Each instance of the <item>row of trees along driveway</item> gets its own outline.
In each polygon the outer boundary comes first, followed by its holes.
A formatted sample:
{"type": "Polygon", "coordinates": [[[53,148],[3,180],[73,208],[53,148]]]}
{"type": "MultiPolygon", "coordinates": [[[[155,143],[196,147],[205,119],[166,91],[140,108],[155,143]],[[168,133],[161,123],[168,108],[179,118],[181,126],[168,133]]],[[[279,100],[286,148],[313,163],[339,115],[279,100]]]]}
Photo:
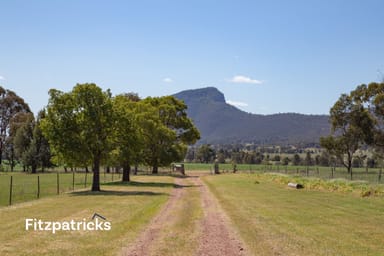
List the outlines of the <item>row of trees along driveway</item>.
{"type": "Polygon", "coordinates": [[[143,163],[152,166],[153,173],[158,173],[158,167],[167,165],[174,161],[179,161],[184,158],[188,145],[193,144],[200,138],[199,132],[187,116],[186,111],[187,105],[171,96],[141,99],[135,94],[124,94],[113,97],[109,90],[104,91],[95,84],[77,84],[71,91],[66,93],[55,89],[49,91],[49,101],[45,113],[45,117],[39,122],[44,135],[48,140],[56,163],[70,166],[85,167],[91,165],[94,174],[93,178],[92,191],[100,191],[100,166],[103,164],[123,167],[123,179],[129,182],[129,173],[131,166],[143,163]]]}

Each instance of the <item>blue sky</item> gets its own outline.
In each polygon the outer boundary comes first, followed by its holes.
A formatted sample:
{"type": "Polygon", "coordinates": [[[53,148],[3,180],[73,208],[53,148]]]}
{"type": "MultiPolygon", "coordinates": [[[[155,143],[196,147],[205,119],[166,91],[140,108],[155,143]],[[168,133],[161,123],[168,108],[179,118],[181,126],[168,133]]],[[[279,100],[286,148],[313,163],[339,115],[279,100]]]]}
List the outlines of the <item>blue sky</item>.
{"type": "Polygon", "coordinates": [[[248,112],[263,114],[294,112],[310,114],[327,114],[329,109],[341,94],[353,90],[358,84],[381,80],[384,72],[384,1],[378,0],[302,0],[281,1],[209,0],[181,1],[171,0],[143,0],[139,1],[93,0],[1,0],[0,5],[0,85],[16,92],[28,102],[35,113],[48,103],[48,89],[54,88],[69,92],[76,83],[93,82],[105,89],[110,88],[114,94],[125,92],[137,92],[141,97],[169,95],[187,89],[214,86],[223,92],[229,102],[248,112]]]}

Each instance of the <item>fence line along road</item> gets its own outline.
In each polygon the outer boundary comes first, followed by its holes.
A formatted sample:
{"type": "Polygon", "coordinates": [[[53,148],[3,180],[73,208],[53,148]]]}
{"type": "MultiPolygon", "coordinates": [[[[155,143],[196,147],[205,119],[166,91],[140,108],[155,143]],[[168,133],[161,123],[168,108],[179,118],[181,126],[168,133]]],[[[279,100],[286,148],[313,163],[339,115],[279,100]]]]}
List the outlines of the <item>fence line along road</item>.
{"type": "MultiPolygon", "coordinates": [[[[67,173],[61,172],[55,173],[40,173],[35,175],[23,173],[7,173],[4,175],[0,175],[0,206],[12,205],[13,204],[38,199],[42,197],[60,194],[66,192],[73,191],[79,189],[83,189],[91,186],[92,178],[92,173],[80,172],[69,172],[67,173]]],[[[100,176],[100,182],[103,183],[116,181],[121,179],[121,174],[117,173],[102,173],[100,176]]]]}

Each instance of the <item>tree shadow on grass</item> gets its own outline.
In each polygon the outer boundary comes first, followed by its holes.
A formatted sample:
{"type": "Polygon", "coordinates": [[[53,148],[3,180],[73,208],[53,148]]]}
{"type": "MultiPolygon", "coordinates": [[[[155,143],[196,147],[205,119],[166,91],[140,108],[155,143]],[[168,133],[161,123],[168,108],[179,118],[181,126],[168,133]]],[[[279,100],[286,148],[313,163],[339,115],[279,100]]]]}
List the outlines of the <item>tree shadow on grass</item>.
{"type": "Polygon", "coordinates": [[[92,191],[86,190],[88,191],[79,191],[71,192],[70,195],[73,196],[122,196],[153,196],[170,195],[167,193],[163,193],[148,191],[122,191],[110,190],[92,191]]]}
{"type": "MultiPolygon", "coordinates": [[[[185,178],[196,177],[198,176],[190,175],[188,174],[184,175],[180,173],[175,171],[176,172],[160,172],[156,174],[148,173],[149,172],[140,173],[136,176],[150,176],[154,177],[159,176],[165,176],[177,178],[181,178],[183,179],[185,178]]],[[[136,175],[132,176],[135,177],[136,175]]]]}
{"type": "Polygon", "coordinates": [[[103,186],[120,186],[139,187],[153,187],[164,188],[166,187],[179,188],[196,187],[196,185],[181,185],[173,183],[159,182],[140,182],[136,181],[124,182],[119,181],[117,182],[104,183],[103,186]]]}

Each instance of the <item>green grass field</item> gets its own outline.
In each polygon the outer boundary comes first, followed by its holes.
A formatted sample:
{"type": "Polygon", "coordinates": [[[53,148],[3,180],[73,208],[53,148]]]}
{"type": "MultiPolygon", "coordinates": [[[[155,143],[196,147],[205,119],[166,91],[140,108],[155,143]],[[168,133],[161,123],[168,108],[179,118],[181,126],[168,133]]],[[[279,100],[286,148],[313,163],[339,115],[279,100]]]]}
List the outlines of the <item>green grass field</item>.
{"type": "Polygon", "coordinates": [[[304,190],[290,189],[285,185],[272,182],[264,175],[240,174],[225,174],[213,176],[207,176],[203,179],[209,186],[233,221],[239,232],[246,242],[254,255],[384,255],[384,232],[381,227],[384,222],[384,202],[382,197],[370,198],[362,198],[350,193],[344,193],[304,190]]]}
{"type": "MultiPolygon", "coordinates": [[[[280,165],[246,164],[237,164],[237,170],[240,172],[254,173],[275,172],[296,175],[316,177],[324,179],[338,179],[336,178],[350,179],[350,175],[344,167],[336,167],[333,173],[331,167],[313,166],[308,166],[308,173],[306,166],[294,166],[290,165],[286,166],[280,165]]],[[[384,177],[379,182],[379,178],[380,168],[372,168],[368,169],[368,173],[365,168],[354,168],[352,180],[364,180],[371,183],[380,183],[384,183],[384,177]]],[[[186,171],[206,171],[208,172],[213,170],[213,164],[195,163],[186,163],[185,166],[186,171]]],[[[233,164],[219,164],[219,168],[221,172],[233,172],[233,164]]]]}
{"type": "MultiPolygon", "coordinates": [[[[34,174],[30,174],[17,171],[13,172],[0,172],[0,207],[9,205],[10,189],[10,176],[13,176],[12,199],[12,204],[38,199],[38,175],[40,180],[40,191],[39,198],[57,194],[58,187],[60,193],[66,192],[90,186],[92,181],[92,173],[86,174],[83,172],[75,172],[75,178],[72,172],[59,172],[59,187],[57,184],[57,172],[49,172],[34,174]]],[[[331,168],[327,167],[319,167],[311,166],[307,174],[306,167],[300,166],[286,166],[264,165],[251,165],[239,164],[236,169],[240,172],[253,173],[276,172],[287,174],[316,177],[324,179],[328,179],[332,178],[331,168]]],[[[379,169],[370,169],[367,173],[364,168],[354,170],[353,180],[364,180],[370,183],[378,183],[379,169]]],[[[214,169],[212,164],[186,163],[185,166],[186,172],[201,171],[210,172],[214,169]]],[[[102,171],[100,181],[102,183],[121,179],[121,174],[111,173],[107,174],[102,171]]],[[[338,167],[333,174],[333,178],[337,178],[350,179],[350,175],[346,172],[345,168],[338,167]]],[[[233,164],[220,164],[220,172],[233,172],[233,164]]],[[[169,173],[170,169],[163,169],[162,173],[169,173]]],[[[150,173],[150,171],[145,171],[141,173],[150,173]]],[[[384,181],[379,182],[384,184],[384,181]]]]}
{"type": "MultiPolygon", "coordinates": [[[[381,227],[384,222],[384,203],[383,196],[371,197],[362,197],[357,193],[341,190],[332,192],[312,186],[311,179],[307,181],[296,177],[244,172],[235,174],[206,175],[203,180],[218,199],[220,204],[227,213],[253,255],[384,255],[384,232],[381,227]],[[286,182],[290,180],[307,182],[308,188],[299,190],[288,188],[286,182]]],[[[88,184],[84,189],[84,176],[79,175],[75,183],[76,191],[57,195],[55,186],[46,186],[47,195],[40,199],[0,208],[1,225],[0,230],[0,255],[117,255],[134,240],[167,200],[171,191],[175,185],[173,176],[162,173],[162,175],[144,175],[132,176],[133,181],[127,184],[119,182],[108,182],[111,177],[101,175],[102,192],[90,193],[88,184]],[[90,219],[95,211],[112,221],[112,231],[91,231],[50,232],[25,230],[25,218],[34,218],[49,221],[62,221],[90,219]]],[[[199,189],[186,180],[187,199],[178,202],[174,210],[174,221],[159,232],[168,238],[155,246],[162,255],[189,255],[194,253],[197,245],[196,237],[199,232],[195,222],[202,217],[199,189]]],[[[72,173],[60,175],[63,190],[72,190],[73,178],[72,173]]],[[[24,186],[36,179],[37,175],[14,174],[15,180],[24,181],[24,186]]],[[[46,179],[47,184],[56,184],[57,173],[40,174],[41,182],[46,179]]],[[[10,175],[1,173],[0,178],[8,180],[10,175]]],[[[117,174],[113,180],[121,178],[117,174]]]]}
{"type": "Polygon", "coordinates": [[[122,248],[134,240],[140,231],[158,211],[168,198],[168,194],[174,186],[173,177],[165,176],[137,176],[130,185],[112,184],[102,186],[103,191],[94,193],[87,191],[81,191],[48,197],[42,199],[0,208],[1,229],[0,236],[0,255],[118,255],[122,248]],[[90,220],[95,211],[111,221],[113,228],[109,231],[59,231],[54,234],[47,231],[25,231],[25,218],[32,218],[41,219],[45,221],[69,221],[73,219],[79,221],[85,219],[90,220]]]}

